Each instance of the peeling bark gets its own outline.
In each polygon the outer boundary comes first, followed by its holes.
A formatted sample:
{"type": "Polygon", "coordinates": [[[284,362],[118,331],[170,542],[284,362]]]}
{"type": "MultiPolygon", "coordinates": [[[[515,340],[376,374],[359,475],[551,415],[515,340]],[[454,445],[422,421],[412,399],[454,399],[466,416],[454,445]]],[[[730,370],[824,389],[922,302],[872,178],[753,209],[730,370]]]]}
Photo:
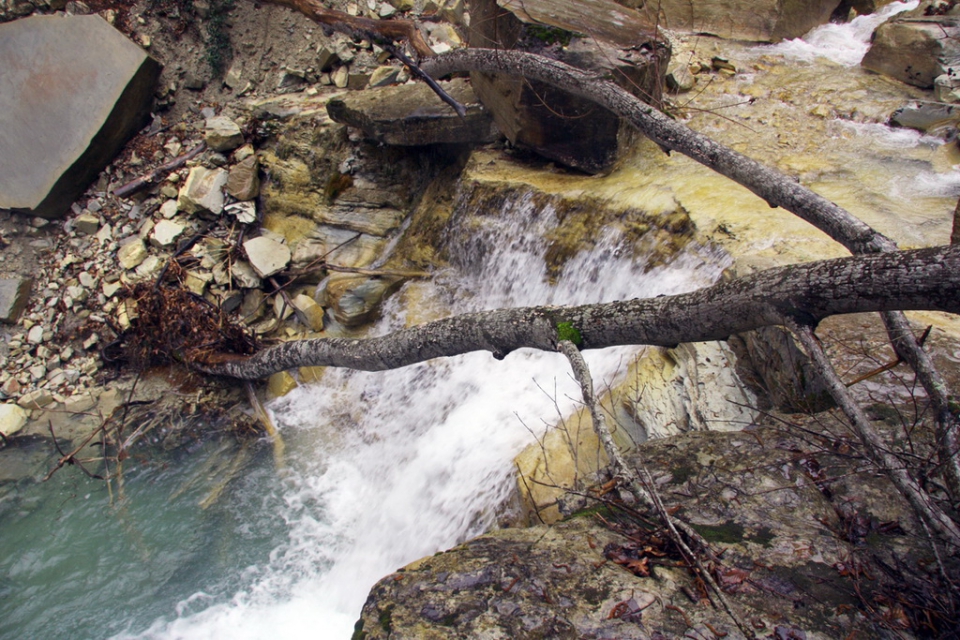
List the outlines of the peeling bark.
{"type": "Polygon", "coordinates": [[[213,354],[196,366],[209,373],[245,379],[261,378],[278,371],[304,366],[335,366],[371,371],[393,369],[435,358],[485,350],[500,358],[521,347],[555,351],[558,323],[569,322],[581,332],[583,350],[620,345],[647,345],[674,346],[682,342],[722,340],[733,334],[783,322],[783,317],[797,317],[814,324],[831,315],[899,309],[935,310],[960,313],[960,245],[837,259],[772,269],[686,294],[570,307],[531,307],[464,314],[370,339],[324,338],[283,343],[247,357],[213,354]]]}

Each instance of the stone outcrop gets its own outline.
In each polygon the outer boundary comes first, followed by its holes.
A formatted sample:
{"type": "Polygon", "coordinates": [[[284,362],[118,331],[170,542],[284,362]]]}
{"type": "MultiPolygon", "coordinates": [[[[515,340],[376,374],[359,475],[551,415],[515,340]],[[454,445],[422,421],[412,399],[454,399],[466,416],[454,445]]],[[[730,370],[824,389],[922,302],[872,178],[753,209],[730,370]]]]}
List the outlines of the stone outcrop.
{"type": "MultiPolygon", "coordinates": [[[[759,636],[775,638],[838,638],[854,634],[875,637],[877,630],[866,616],[857,614],[859,585],[843,573],[850,559],[919,553],[924,542],[910,533],[918,528],[905,505],[885,479],[853,472],[858,464],[846,456],[779,429],[757,427],[750,433],[699,432],[647,442],[639,448],[668,509],[694,526],[713,546],[723,563],[714,573],[743,619],[751,622],[759,636]]],[[[497,530],[448,551],[412,563],[377,582],[364,606],[357,629],[367,639],[492,637],[507,638],[689,638],[743,637],[722,609],[690,603],[696,590],[690,573],[659,554],[647,531],[593,501],[591,509],[552,526],[497,530]]],[[[903,586],[877,573],[864,597],[870,599],[903,586]]]]}
{"type": "Polygon", "coordinates": [[[640,10],[650,21],[659,17],[658,24],[667,29],[686,32],[704,33],[730,39],[763,42],[776,42],[781,40],[800,37],[814,27],[827,23],[840,2],[836,0],[759,0],[749,3],[726,0],[661,0],[656,3],[629,2],[644,7],[640,10]]]}
{"type": "Polygon", "coordinates": [[[0,25],[0,137],[3,141],[3,151],[0,155],[0,207],[49,218],[61,216],[130,137],[145,123],[160,65],[98,16],[35,16],[0,25]]]}
{"type": "Polygon", "coordinates": [[[216,151],[223,152],[231,151],[243,144],[244,138],[239,126],[232,120],[224,116],[215,116],[215,117],[207,119],[205,127],[205,141],[208,147],[216,151]]]}
{"type": "MultiPolygon", "coordinates": [[[[525,50],[555,58],[579,68],[610,76],[625,89],[652,104],[658,104],[670,54],[668,46],[658,36],[652,22],[644,20],[640,15],[609,0],[572,1],[524,0],[471,0],[470,45],[476,47],[525,50]]],[[[472,73],[471,78],[475,90],[486,108],[491,111],[499,129],[516,146],[531,150],[544,157],[590,173],[605,171],[614,163],[624,141],[619,118],[594,104],[538,82],[515,77],[472,73]]]]}
{"type": "Polygon", "coordinates": [[[960,28],[957,24],[957,15],[938,15],[934,3],[928,1],[911,11],[900,15],[878,27],[874,34],[872,44],[861,64],[866,69],[892,77],[912,85],[927,89],[933,88],[938,77],[950,74],[951,69],[960,59],[960,28]]]}
{"type": "Polygon", "coordinates": [[[327,106],[330,117],[336,122],[359,128],[369,140],[392,145],[413,146],[436,144],[482,144],[494,141],[498,134],[491,115],[480,104],[469,83],[462,79],[441,83],[449,95],[467,108],[467,115],[462,119],[428,87],[421,83],[367,90],[332,99],[327,106]]]}
{"type": "Polygon", "coordinates": [[[4,437],[8,437],[12,436],[21,430],[27,422],[28,416],[27,412],[17,405],[10,403],[0,404],[0,432],[4,437]]]}
{"type": "MultiPolygon", "coordinates": [[[[614,439],[623,451],[631,450],[639,443],[695,431],[737,431],[757,418],[756,397],[739,379],[736,373],[737,358],[726,344],[713,342],[681,345],[673,349],[658,348],[648,349],[631,364],[623,381],[603,394],[601,403],[612,408],[610,418],[615,421],[614,439]]],[[[569,511],[569,504],[564,502],[566,492],[579,489],[578,483],[597,481],[608,463],[587,412],[581,408],[546,434],[538,443],[528,446],[515,460],[518,473],[518,492],[523,521],[529,524],[554,522],[569,511]]]]}
{"type": "Polygon", "coordinates": [[[243,247],[251,264],[261,278],[266,278],[277,273],[286,267],[291,259],[291,252],[287,246],[271,238],[261,236],[244,242],[243,247]]]}

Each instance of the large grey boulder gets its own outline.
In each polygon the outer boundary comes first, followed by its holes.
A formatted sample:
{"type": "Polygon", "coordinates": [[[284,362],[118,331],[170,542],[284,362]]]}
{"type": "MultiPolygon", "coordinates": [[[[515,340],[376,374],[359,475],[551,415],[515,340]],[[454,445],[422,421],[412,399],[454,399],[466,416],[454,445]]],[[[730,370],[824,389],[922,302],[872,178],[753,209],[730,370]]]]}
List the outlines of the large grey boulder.
{"type": "Polygon", "coordinates": [[[400,277],[389,276],[371,277],[348,273],[334,273],[327,280],[320,293],[321,303],[330,310],[337,322],[348,328],[358,327],[373,321],[379,312],[383,300],[399,288],[403,281],[400,277]]]}
{"type": "Polygon", "coordinates": [[[3,146],[0,155],[0,207],[48,218],[60,217],[137,129],[145,124],[161,65],[97,15],[83,16],[34,16],[0,25],[0,138],[3,146]]]}
{"type": "MultiPolygon", "coordinates": [[[[609,0],[470,0],[470,45],[475,47],[522,50],[544,55],[612,79],[625,89],[647,102],[659,106],[664,76],[669,61],[670,49],[657,33],[654,21],[645,20],[641,15],[609,0]]],[[[513,144],[570,167],[593,173],[606,170],[616,161],[623,141],[620,118],[593,103],[542,83],[513,76],[471,73],[471,81],[484,106],[491,111],[499,129],[513,144]]]]}
{"type": "Polygon", "coordinates": [[[895,78],[909,84],[927,89],[933,88],[937,78],[960,65],[960,29],[957,25],[957,15],[927,15],[930,3],[924,3],[919,7],[881,25],[874,33],[871,46],[861,64],[866,69],[895,78]]]}
{"type": "Polygon", "coordinates": [[[424,83],[370,89],[332,99],[326,108],[333,121],[361,129],[367,138],[386,144],[406,146],[414,146],[445,143],[463,144],[492,142],[498,135],[492,117],[480,104],[469,83],[463,78],[440,84],[448,94],[467,108],[467,115],[462,119],[424,83]]]}
{"type": "Polygon", "coordinates": [[[709,34],[729,39],[770,42],[799,37],[815,27],[828,22],[833,12],[840,5],[840,0],[754,0],[750,2],[739,0],[661,0],[656,3],[644,3],[643,11],[652,19],[659,16],[659,23],[662,27],[673,30],[709,34]]]}

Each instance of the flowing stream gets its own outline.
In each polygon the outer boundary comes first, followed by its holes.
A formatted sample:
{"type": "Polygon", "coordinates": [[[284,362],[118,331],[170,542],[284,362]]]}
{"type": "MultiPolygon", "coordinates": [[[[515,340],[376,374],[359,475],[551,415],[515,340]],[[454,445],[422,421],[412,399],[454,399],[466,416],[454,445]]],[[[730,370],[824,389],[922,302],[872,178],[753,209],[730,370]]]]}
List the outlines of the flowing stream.
{"type": "MultiPolygon", "coordinates": [[[[15,462],[31,472],[21,482],[0,484],[0,638],[349,638],[367,593],[377,579],[418,558],[452,546],[495,525],[501,505],[513,488],[513,457],[573,406],[580,395],[564,359],[556,354],[519,351],[499,362],[484,352],[378,373],[327,370],[318,383],[300,387],[270,406],[287,447],[281,469],[276,466],[270,446],[252,446],[240,453],[249,457],[242,474],[211,507],[199,506],[239,452],[233,441],[206,441],[191,451],[128,466],[124,498],[111,497],[104,485],[68,468],[43,485],[35,482],[52,460],[48,444],[20,448],[15,462]]],[[[464,224],[448,236],[458,265],[418,289],[418,305],[445,314],[520,305],[581,303],[682,292],[714,281],[725,262],[702,247],[692,247],[667,264],[647,271],[612,231],[592,250],[573,257],[554,285],[546,275],[544,234],[558,223],[554,211],[521,194],[511,198],[496,216],[483,211],[480,225],[465,223],[476,212],[458,211],[464,224]]],[[[891,161],[882,187],[888,191],[894,175],[901,192],[884,195],[884,204],[896,199],[894,212],[911,207],[920,192],[956,198],[957,175],[933,172],[926,161],[914,160],[908,173],[891,161]]],[[[881,127],[838,122],[837,127],[849,128],[882,158],[869,161],[878,166],[917,146],[934,148],[937,143],[881,127]]],[[[596,379],[611,382],[623,371],[635,349],[619,348],[585,354],[596,379]]],[[[408,312],[393,297],[376,332],[383,333],[404,325],[408,312]]],[[[856,25],[829,26],[849,43],[857,39],[856,25]]],[[[621,189],[608,182],[597,182],[600,194],[621,189]]],[[[795,42],[782,45],[782,56],[804,46],[795,42]]],[[[636,170],[637,181],[654,179],[636,170]]]]}
{"type": "MultiPolygon", "coordinates": [[[[560,355],[521,350],[500,361],[483,352],[380,373],[328,370],[317,384],[300,387],[270,407],[286,443],[285,467],[278,471],[267,446],[248,465],[241,480],[206,511],[197,505],[235,447],[211,442],[163,468],[145,463],[126,474],[125,499],[110,506],[104,487],[68,471],[59,473],[42,498],[32,486],[8,498],[4,521],[0,637],[259,638],[348,638],[369,589],[377,579],[405,564],[479,534],[496,524],[497,510],[514,487],[512,459],[580,395],[560,355]]],[[[452,313],[521,305],[579,303],[674,293],[709,284],[724,265],[702,251],[683,252],[670,264],[647,272],[612,232],[592,251],[572,259],[555,285],[547,284],[544,234],[558,222],[551,206],[535,208],[530,197],[521,195],[508,202],[499,216],[484,215],[482,228],[452,239],[461,266],[441,275],[420,304],[437,304],[452,313]]],[[[612,380],[635,349],[619,348],[586,354],[597,380],[612,380]]],[[[404,324],[404,310],[392,304],[377,330],[383,333],[404,324]]]]}

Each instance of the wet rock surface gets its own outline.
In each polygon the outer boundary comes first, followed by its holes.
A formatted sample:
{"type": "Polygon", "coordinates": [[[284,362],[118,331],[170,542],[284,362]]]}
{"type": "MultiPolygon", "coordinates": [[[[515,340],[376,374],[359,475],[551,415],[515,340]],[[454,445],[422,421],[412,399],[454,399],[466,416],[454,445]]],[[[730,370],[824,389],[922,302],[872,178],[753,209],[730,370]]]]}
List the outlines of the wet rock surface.
{"type": "MultiPolygon", "coordinates": [[[[869,619],[858,611],[858,589],[865,600],[879,599],[901,588],[894,576],[877,573],[868,586],[850,575],[848,567],[873,555],[889,563],[894,558],[913,567],[926,552],[923,543],[912,535],[918,525],[884,479],[859,475],[860,461],[783,430],[757,427],[741,433],[700,432],[651,441],[638,448],[670,510],[691,524],[713,545],[723,562],[711,569],[746,623],[764,637],[838,638],[852,633],[877,634],[880,617],[869,619]]],[[[384,578],[374,587],[364,607],[355,638],[541,637],[584,638],[744,637],[727,615],[699,600],[692,576],[659,548],[649,530],[596,503],[593,508],[549,527],[498,530],[433,557],[424,558],[384,578]]],[[[920,568],[919,576],[933,577],[920,568]]]]}
{"type": "MultiPolygon", "coordinates": [[[[126,402],[166,400],[162,411],[132,415],[144,424],[164,424],[188,414],[199,432],[208,424],[195,404],[195,389],[171,395],[184,381],[151,379],[137,394],[112,368],[115,337],[143,313],[129,292],[138,284],[149,289],[161,274],[267,339],[363,335],[363,325],[405,277],[389,275],[390,269],[430,268],[466,258],[446,255],[443,237],[456,201],[474,192],[457,180],[500,182],[497,188],[509,193],[526,180],[551,182],[573,200],[587,190],[574,174],[522,164],[526,156],[495,148],[477,152],[468,161],[454,151],[430,148],[409,152],[369,143],[364,132],[330,121],[326,104],[337,95],[346,102],[368,83],[404,82],[404,72],[370,42],[323,36],[308,20],[278,7],[240,3],[232,17],[238,53],[221,79],[199,62],[204,44],[191,29],[174,36],[174,17],[109,9],[100,12],[165,62],[152,126],[132,142],[58,223],[0,211],[0,278],[35,281],[17,324],[0,325],[0,399],[13,461],[21,443],[49,437],[49,424],[63,444],[85,437],[126,402]],[[222,118],[230,141],[161,176],[134,198],[116,198],[112,190],[181,156],[209,137],[211,120],[222,118]],[[218,175],[211,205],[178,205],[193,172],[218,175]],[[252,240],[278,248],[282,256],[259,271],[244,245],[252,240]],[[328,272],[323,265],[386,271],[388,275],[328,272]],[[275,276],[283,291],[262,276],[282,262],[275,276]]],[[[842,637],[855,630],[875,631],[854,606],[840,559],[863,548],[913,559],[916,529],[888,486],[860,467],[843,467],[836,458],[850,457],[846,438],[801,442],[761,429],[738,435],[692,433],[643,447],[671,504],[723,549],[729,590],[773,637],[842,637]],[[838,516],[836,499],[827,500],[811,458],[838,479],[829,487],[855,510],[838,516]],[[868,535],[839,535],[848,520],[868,535]],[[908,535],[879,526],[896,520],[908,535]]],[[[493,637],[657,637],[662,634],[711,637],[710,627],[737,637],[729,619],[691,600],[679,587],[693,588],[685,570],[659,566],[652,577],[636,577],[602,554],[609,543],[623,546],[623,539],[589,516],[546,528],[500,531],[381,581],[364,611],[364,632],[371,637],[444,637],[488,634],[493,637]]],[[[699,84],[707,101],[730,96],[738,104],[704,103],[725,113],[723,124],[702,115],[694,124],[739,149],[762,156],[808,183],[828,183],[834,160],[806,161],[826,136],[852,136],[843,125],[883,122],[905,90],[875,83],[850,87],[820,76],[807,96],[776,85],[781,77],[819,74],[756,55],[730,55],[733,45],[697,38],[699,50],[676,69],[677,89],[699,84]],[[795,115],[815,111],[815,126],[795,115]],[[749,126],[724,126],[730,118],[749,126]]],[[[645,184],[642,177],[682,174],[684,164],[670,165],[652,148],[650,166],[636,158],[597,193],[643,202],[648,211],[627,213],[611,224],[645,233],[663,247],[663,258],[695,238],[727,247],[749,269],[834,254],[766,206],[748,221],[743,201],[727,204],[715,179],[697,173],[686,188],[645,184]]],[[[719,414],[711,400],[717,387],[743,405],[764,400],[730,377],[733,359],[724,349],[698,345],[691,353],[661,352],[655,368],[664,389],[675,389],[682,402],[620,404],[625,447],[660,432],[651,413],[663,413],[683,431],[721,422],[754,423],[752,408],[719,414]]],[[[568,225],[549,239],[552,274],[558,272],[579,246],[595,246],[603,227],[589,222],[597,201],[564,209],[568,225]]],[[[389,6],[416,14],[438,12],[452,23],[425,23],[434,50],[457,46],[467,17],[462,3],[397,3],[389,6]]],[[[928,242],[939,221],[879,221],[907,233],[908,244],[928,242]]],[[[320,374],[303,369],[271,377],[268,393],[281,394],[320,374]]],[[[17,482],[32,471],[15,462],[0,465],[0,481],[17,482]]],[[[414,303],[407,321],[435,319],[444,310],[414,303]]],[[[187,437],[160,428],[150,439],[172,449],[187,437]]],[[[0,19],[31,9],[24,3],[1,2],[0,19]]],[[[949,333],[933,333],[939,354],[954,352],[949,333]]],[[[552,498],[539,506],[567,512],[577,501],[552,498]]],[[[610,52],[573,45],[568,54],[585,58],[610,52]]],[[[247,406],[234,395],[209,400],[233,408],[247,406]]],[[[848,342],[882,330],[857,326],[848,342]]],[[[385,9],[352,5],[357,13],[381,15],[385,9]]],[[[903,152],[911,163],[932,163],[915,151],[903,152]]],[[[880,419],[894,422],[879,404],[871,410],[880,419]]],[[[403,295],[417,302],[413,285],[403,295]]]]}
{"type": "Polygon", "coordinates": [[[368,138],[386,144],[408,146],[435,144],[482,144],[494,141],[499,136],[490,115],[479,103],[468,82],[461,79],[440,84],[452,98],[467,108],[467,117],[461,118],[429,88],[422,84],[406,85],[362,92],[331,100],[328,104],[328,112],[334,121],[361,129],[368,138]]]}
{"type": "MultiPolygon", "coordinates": [[[[661,18],[659,22],[666,29],[698,33],[707,33],[728,39],[768,42],[800,37],[814,27],[827,23],[839,4],[838,0],[762,0],[745,5],[732,4],[723,0],[712,0],[692,2],[681,0],[663,0],[656,6],[661,18]]],[[[646,10],[652,12],[652,7],[646,10]]]]}
{"type": "Polygon", "coordinates": [[[935,0],[927,0],[918,7],[883,24],[875,32],[871,46],[861,64],[866,69],[892,77],[906,83],[926,89],[933,89],[939,78],[944,77],[941,83],[945,88],[942,97],[947,97],[953,88],[950,78],[958,73],[957,63],[960,58],[960,28],[957,24],[958,13],[950,3],[942,3],[935,0]]]}

